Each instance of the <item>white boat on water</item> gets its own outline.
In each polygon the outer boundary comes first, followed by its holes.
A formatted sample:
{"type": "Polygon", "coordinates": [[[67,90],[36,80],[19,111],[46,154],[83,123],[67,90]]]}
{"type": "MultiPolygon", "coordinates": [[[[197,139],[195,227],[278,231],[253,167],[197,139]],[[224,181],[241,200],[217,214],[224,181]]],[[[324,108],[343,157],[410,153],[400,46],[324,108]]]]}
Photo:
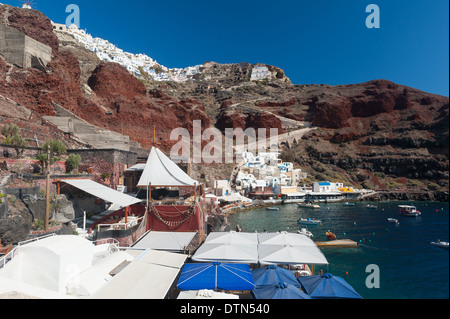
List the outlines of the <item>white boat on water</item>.
{"type": "Polygon", "coordinates": [[[367,205],[366,208],[369,209],[376,209],[379,208],[375,205],[367,205]]]}
{"type": "Polygon", "coordinates": [[[355,203],[352,203],[346,202],[342,205],[347,207],[351,207],[355,206],[355,203]]]}
{"type": "Polygon", "coordinates": [[[298,220],[298,224],[301,225],[318,225],[322,223],[320,220],[310,219],[312,218],[304,219],[302,218],[298,220]]]}
{"type": "Polygon", "coordinates": [[[413,217],[417,217],[421,215],[421,212],[417,210],[418,209],[414,206],[410,205],[400,205],[398,206],[399,210],[399,213],[404,216],[413,217]]]}
{"type": "Polygon", "coordinates": [[[399,225],[400,224],[398,220],[399,219],[389,218],[388,217],[388,221],[392,223],[396,223],[394,224],[399,225]]]}
{"type": "Polygon", "coordinates": [[[281,209],[278,207],[267,207],[266,209],[270,211],[278,211],[281,209]]]}
{"type": "Polygon", "coordinates": [[[430,243],[431,245],[443,248],[449,249],[449,243],[447,242],[442,241],[438,240],[436,242],[432,242],[430,243]]]}
{"type": "Polygon", "coordinates": [[[320,206],[316,204],[314,204],[310,202],[305,202],[303,203],[297,203],[298,207],[303,208],[309,208],[316,209],[320,209],[320,206]]]}

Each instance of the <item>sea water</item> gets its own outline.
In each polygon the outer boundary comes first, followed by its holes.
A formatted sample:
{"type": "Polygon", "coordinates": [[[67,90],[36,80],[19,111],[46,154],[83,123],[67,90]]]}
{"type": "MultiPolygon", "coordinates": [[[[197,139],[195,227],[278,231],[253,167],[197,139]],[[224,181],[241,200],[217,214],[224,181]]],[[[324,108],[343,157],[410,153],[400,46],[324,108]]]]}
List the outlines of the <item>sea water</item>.
{"type": "Polygon", "coordinates": [[[449,299],[449,249],[432,246],[430,242],[438,240],[449,242],[449,204],[433,202],[358,202],[352,207],[346,207],[342,203],[320,204],[320,209],[299,208],[296,204],[279,205],[280,211],[269,211],[264,208],[232,215],[228,218],[233,230],[239,224],[244,232],[275,232],[279,231],[296,232],[301,228],[306,228],[314,234],[313,241],[327,241],[325,233],[329,230],[336,234],[337,239],[350,239],[359,243],[359,248],[320,248],[329,262],[329,266],[315,266],[315,274],[322,270],[343,278],[365,299],[449,299]],[[422,215],[416,218],[398,215],[398,206],[402,204],[415,205],[422,215]],[[323,221],[321,225],[298,226],[297,220],[301,218],[312,218],[323,221]],[[399,225],[388,222],[388,218],[399,219],[399,225]],[[368,209],[366,205],[376,205],[378,209],[368,209]],[[373,272],[373,265],[380,271],[373,272]],[[378,281],[379,287],[373,287],[378,281]],[[373,275],[379,275],[376,279],[373,275]]]}

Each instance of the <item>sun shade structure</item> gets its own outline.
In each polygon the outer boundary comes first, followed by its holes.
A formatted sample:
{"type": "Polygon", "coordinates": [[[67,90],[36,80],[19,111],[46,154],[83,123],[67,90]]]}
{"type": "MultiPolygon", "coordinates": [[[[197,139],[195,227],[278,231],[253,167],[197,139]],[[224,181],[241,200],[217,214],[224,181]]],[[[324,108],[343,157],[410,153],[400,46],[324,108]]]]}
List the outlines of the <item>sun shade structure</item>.
{"type": "Polygon", "coordinates": [[[291,233],[285,232],[279,232],[275,233],[262,233],[258,234],[259,245],[280,245],[305,246],[309,246],[316,247],[315,243],[311,239],[306,236],[302,234],[291,233]]]}
{"type": "Polygon", "coordinates": [[[242,244],[258,245],[258,234],[254,233],[246,233],[236,232],[230,231],[232,232],[214,232],[209,235],[206,240],[206,243],[213,244],[226,244],[228,243],[234,245],[244,245],[242,244]]]}
{"type": "Polygon", "coordinates": [[[363,299],[345,280],[341,278],[328,273],[327,274],[315,276],[299,277],[298,280],[302,286],[303,290],[313,299],[363,299]]]}
{"type": "Polygon", "coordinates": [[[233,263],[254,264],[258,264],[258,254],[257,245],[249,244],[242,244],[220,243],[209,243],[205,242],[196,252],[192,259],[197,262],[218,262],[233,263]]]}
{"type": "Polygon", "coordinates": [[[284,283],[290,285],[300,288],[301,286],[291,271],[279,267],[274,265],[271,265],[264,268],[257,269],[252,271],[253,278],[257,287],[268,286],[272,287],[280,283],[284,283]]]}
{"type": "Polygon", "coordinates": [[[275,285],[256,287],[252,293],[256,299],[281,299],[285,300],[298,299],[310,299],[312,298],[303,292],[297,287],[292,285],[288,285],[285,283],[279,283],[275,285]]]}
{"type": "Polygon", "coordinates": [[[151,249],[167,251],[179,252],[183,252],[190,245],[194,238],[198,234],[195,232],[166,232],[150,231],[145,235],[136,243],[132,247],[139,249],[151,249]]]}
{"type": "Polygon", "coordinates": [[[249,266],[244,264],[234,264],[212,263],[210,264],[185,264],[184,268],[177,285],[180,290],[200,290],[204,289],[215,290],[219,289],[221,290],[244,291],[253,290],[255,287],[254,281],[249,266]]]}
{"type": "Polygon", "coordinates": [[[292,265],[299,264],[307,264],[324,265],[329,264],[327,260],[320,250],[316,247],[308,246],[295,246],[287,244],[288,245],[259,245],[258,248],[259,261],[261,265],[280,264],[288,264],[292,265]]]}
{"type": "Polygon", "coordinates": [[[329,263],[321,251],[313,241],[305,235],[283,232],[277,233],[263,233],[258,235],[259,241],[258,249],[259,263],[264,265],[277,264],[308,264],[325,265],[329,263]]]}
{"type": "Polygon", "coordinates": [[[175,281],[188,255],[177,254],[153,250],[148,250],[144,252],[119,273],[103,288],[94,295],[92,299],[164,299],[175,281]]]}
{"type": "Polygon", "coordinates": [[[74,180],[61,180],[61,182],[65,183],[81,190],[94,196],[102,199],[108,202],[118,205],[122,208],[126,207],[142,202],[142,200],[125,194],[100,184],[88,179],[78,179],[74,180]]]}
{"type": "Polygon", "coordinates": [[[264,265],[283,264],[308,264],[325,265],[329,263],[321,251],[313,241],[306,236],[301,234],[295,234],[283,232],[279,233],[264,233],[260,234],[250,233],[241,233],[231,232],[229,233],[211,233],[208,237],[203,245],[197,250],[192,259],[198,262],[219,262],[260,264],[264,265]]]}
{"type": "Polygon", "coordinates": [[[143,172],[139,181],[137,187],[190,187],[200,184],[194,180],[189,176],[177,165],[162,152],[158,149],[153,147],[149,156],[143,172]]]}

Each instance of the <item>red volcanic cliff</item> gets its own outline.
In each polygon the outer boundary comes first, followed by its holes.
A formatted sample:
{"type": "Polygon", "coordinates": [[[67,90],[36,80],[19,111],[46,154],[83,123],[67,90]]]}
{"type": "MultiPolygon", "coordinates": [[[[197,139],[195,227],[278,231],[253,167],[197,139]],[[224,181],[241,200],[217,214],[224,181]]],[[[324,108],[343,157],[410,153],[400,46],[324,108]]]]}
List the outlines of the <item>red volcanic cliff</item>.
{"type": "Polygon", "coordinates": [[[128,72],[124,72],[124,68],[118,64],[112,63],[101,63],[94,71],[88,81],[88,85],[94,90],[99,97],[103,98],[107,98],[118,95],[125,97],[123,98],[131,99],[137,96],[144,96],[147,92],[145,85],[135,77],[128,72]]]}
{"type": "Polygon", "coordinates": [[[161,142],[161,147],[166,149],[175,142],[168,141],[173,128],[186,127],[191,130],[193,120],[201,120],[203,128],[209,127],[210,119],[201,103],[189,98],[178,100],[157,89],[148,92],[144,84],[132,75],[123,67],[114,63],[102,63],[97,66],[92,74],[87,76],[88,82],[84,83],[80,80],[81,70],[79,61],[70,49],[60,47],[58,38],[54,33],[50,20],[41,13],[35,10],[25,10],[8,6],[2,6],[1,19],[8,24],[36,40],[53,48],[53,60],[47,65],[48,73],[35,69],[21,69],[7,64],[0,56],[0,94],[15,100],[30,109],[42,115],[55,115],[51,102],[55,102],[92,124],[127,135],[132,139],[140,143],[145,147],[150,147],[153,134],[153,126],[156,126],[158,138],[161,142]],[[89,95],[85,94],[85,87],[86,83],[95,94],[89,95]]]}
{"type": "MultiPolygon", "coordinates": [[[[192,132],[192,124],[194,120],[201,120],[203,129],[209,127],[210,119],[204,111],[204,106],[194,100],[176,100],[157,88],[148,92],[144,84],[133,76],[123,67],[114,63],[101,63],[94,71],[87,82],[96,95],[93,99],[97,104],[102,105],[104,111],[95,118],[89,120],[95,124],[128,135],[135,141],[139,142],[145,147],[150,147],[153,136],[153,125],[157,130],[157,137],[163,149],[167,149],[176,142],[170,142],[170,134],[173,129],[180,127],[186,128],[192,132]]],[[[89,115],[79,109],[77,114],[83,118],[88,119],[89,115]]]]}

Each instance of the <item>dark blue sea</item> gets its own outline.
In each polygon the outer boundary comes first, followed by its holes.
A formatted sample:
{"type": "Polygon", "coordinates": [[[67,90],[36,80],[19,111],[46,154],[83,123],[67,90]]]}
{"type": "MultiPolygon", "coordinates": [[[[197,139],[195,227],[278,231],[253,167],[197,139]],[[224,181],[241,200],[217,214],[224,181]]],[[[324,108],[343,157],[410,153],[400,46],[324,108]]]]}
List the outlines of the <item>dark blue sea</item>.
{"type": "Polygon", "coordinates": [[[296,204],[280,205],[280,212],[261,209],[238,213],[228,217],[233,230],[239,224],[244,232],[282,231],[297,232],[300,228],[297,224],[298,218],[314,218],[322,221],[322,225],[308,226],[308,230],[313,233],[315,241],[327,241],[325,234],[329,229],[336,234],[338,239],[351,239],[361,244],[356,248],[321,248],[330,265],[315,267],[315,274],[322,270],[343,278],[365,299],[449,299],[449,250],[433,246],[429,243],[436,240],[449,241],[449,204],[433,202],[381,202],[377,203],[359,202],[353,207],[345,207],[342,203],[322,204],[320,210],[298,208],[296,204]],[[414,204],[423,215],[416,218],[400,216],[397,209],[399,204],[414,204]],[[369,277],[369,283],[376,283],[371,276],[376,274],[366,268],[370,265],[377,265],[379,272],[379,288],[368,288],[365,281],[369,277]],[[387,221],[388,217],[400,220],[399,227],[387,221]],[[377,205],[377,210],[365,208],[369,204],[377,205]]]}

